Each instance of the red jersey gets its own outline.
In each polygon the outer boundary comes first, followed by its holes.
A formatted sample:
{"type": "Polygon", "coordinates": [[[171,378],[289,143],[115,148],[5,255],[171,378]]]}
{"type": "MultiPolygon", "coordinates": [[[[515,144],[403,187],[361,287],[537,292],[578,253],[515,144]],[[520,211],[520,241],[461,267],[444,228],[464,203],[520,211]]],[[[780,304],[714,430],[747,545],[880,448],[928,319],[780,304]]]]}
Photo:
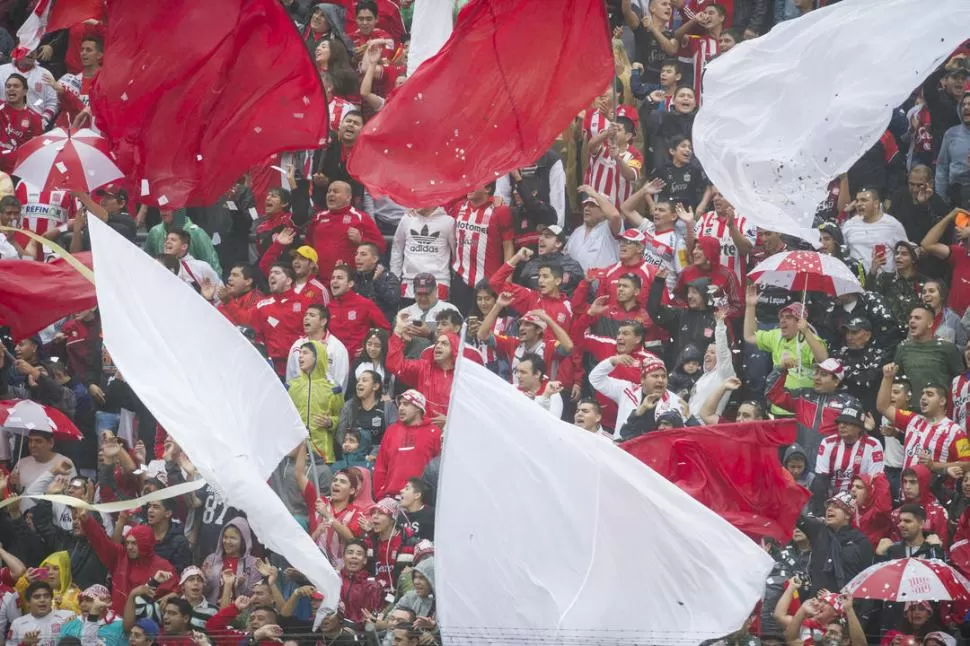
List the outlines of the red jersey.
{"type": "Polygon", "coordinates": [[[586,176],[586,183],[590,184],[594,189],[607,197],[617,208],[630,197],[633,191],[633,186],[639,179],[644,162],[642,154],[631,145],[623,152],[618,154],[619,160],[609,155],[609,148],[605,143],[600,150],[590,151],[589,160],[586,176]],[[630,179],[623,178],[619,168],[620,159],[634,172],[634,176],[630,179]]]}
{"type": "Polygon", "coordinates": [[[0,170],[10,173],[16,164],[16,152],[17,148],[32,138],[41,134],[43,130],[43,122],[40,115],[27,107],[21,109],[15,108],[4,102],[0,104],[0,170]]]}
{"type": "MultiPolygon", "coordinates": [[[[301,284],[293,284],[292,291],[303,301],[305,306],[316,304],[328,305],[330,301],[330,293],[326,286],[314,276],[312,276],[301,284]]],[[[287,247],[277,242],[274,237],[273,242],[259,260],[259,267],[264,275],[268,275],[274,263],[278,262],[287,247]]]]}
{"type": "Polygon", "coordinates": [[[413,547],[410,536],[406,536],[404,529],[397,530],[387,541],[380,540],[377,534],[369,533],[363,538],[367,549],[367,559],[374,569],[376,581],[380,584],[385,593],[394,593],[396,586],[396,580],[399,570],[409,565],[413,560],[413,547]]]}
{"type": "Polygon", "coordinates": [[[281,376],[285,375],[286,364],[292,344],[304,334],[303,323],[304,307],[302,301],[290,290],[282,294],[273,294],[256,304],[253,314],[253,327],[257,333],[257,338],[261,339],[277,372],[281,376]]]}
{"type": "Polygon", "coordinates": [[[933,423],[922,415],[906,410],[897,410],[893,422],[895,427],[905,431],[903,469],[916,467],[920,454],[929,451],[932,461],[942,463],[961,461],[970,461],[970,444],[964,431],[947,417],[933,423]]]}
{"type": "MultiPolygon", "coordinates": [[[[717,239],[721,247],[720,265],[728,269],[735,274],[739,285],[745,285],[746,264],[747,260],[739,252],[730,234],[727,219],[719,219],[715,211],[710,211],[700,216],[695,225],[695,237],[708,236],[717,239]]],[[[743,216],[736,216],[735,220],[738,229],[744,237],[750,240],[753,246],[756,239],[755,229],[751,227],[743,216]]]]}
{"type": "Polygon", "coordinates": [[[455,234],[456,238],[456,249],[451,267],[460,275],[468,285],[474,287],[480,280],[488,278],[497,271],[504,262],[503,242],[514,240],[514,228],[510,209],[505,206],[495,206],[491,199],[476,208],[466,199],[458,207],[453,216],[456,222],[455,234]]]}
{"type": "Polygon", "coordinates": [[[596,296],[608,295],[609,299],[609,305],[617,304],[616,295],[616,290],[620,277],[626,274],[635,274],[641,279],[641,286],[637,300],[641,306],[645,306],[651,286],[658,270],[657,266],[645,261],[631,266],[619,262],[605,269],[599,279],[599,285],[596,296]]]}
{"type": "Polygon", "coordinates": [[[970,305],[970,249],[963,245],[951,245],[947,261],[952,269],[952,278],[950,292],[946,305],[951,308],[958,316],[962,316],[970,305]]]}
{"type": "Polygon", "coordinates": [[[704,71],[708,62],[719,54],[719,40],[704,33],[702,34],[691,34],[685,35],[682,41],[679,56],[680,60],[693,66],[693,77],[690,82],[695,91],[698,107],[701,103],[702,95],[702,80],[704,71]]]}
{"type": "Polygon", "coordinates": [[[396,41],[387,31],[375,27],[370,34],[364,35],[356,28],[348,32],[348,36],[354,44],[356,49],[362,54],[368,41],[381,40],[389,41],[384,47],[382,54],[382,59],[389,60],[393,58],[396,48],[396,41]]]}
{"type": "Polygon", "coordinates": [[[255,328],[254,319],[256,305],[261,301],[265,299],[265,295],[257,290],[252,290],[241,296],[236,298],[231,298],[227,304],[221,302],[217,305],[217,309],[234,325],[255,328]]]}
{"type": "Polygon", "coordinates": [[[421,476],[428,462],[441,453],[442,439],[442,430],[426,419],[413,426],[408,426],[400,422],[395,423],[388,427],[382,438],[373,473],[374,497],[378,500],[388,496],[397,496],[407,483],[408,479],[421,476]]]}
{"type": "Polygon", "coordinates": [[[339,339],[345,346],[350,357],[357,356],[370,329],[376,326],[389,331],[390,326],[380,308],[371,300],[361,296],[350,289],[340,296],[333,296],[329,306],[330,316],[328,331],[339,339]]]}
{"type": "Polygon", "coordinates": [[[376,244],[381,255],[385,250],[385,242],[373,219],[369,215],[350,206],[342,208],[318,212],[308,224],[305,243],[313,247],[318,253],[320,278],[323,283],[328,284],[333,267],[339,263],[347,264],[353,267],[358,244],[348,238],[348,229],[355,228],[361,233],[361,242],[370,242],[376,244]]]}
{"type": "Polygon", "coordinates": [[[65,226],[77,211],[75,201],[68,190],[42,190],[22,180],[16,184],[15,195],[22,206],[22,227],[41,235],[58,227],[65,226]]]}

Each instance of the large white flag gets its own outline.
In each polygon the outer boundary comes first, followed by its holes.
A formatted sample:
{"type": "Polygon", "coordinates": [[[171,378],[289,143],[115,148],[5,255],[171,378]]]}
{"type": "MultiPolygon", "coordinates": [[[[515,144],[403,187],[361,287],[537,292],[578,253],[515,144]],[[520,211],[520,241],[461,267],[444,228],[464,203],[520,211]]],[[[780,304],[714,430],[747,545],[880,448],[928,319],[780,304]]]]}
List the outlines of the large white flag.
{"type": "Polygon", "coordinates": [[[410,77],[423,62],[437,54],[450,37],[453,29],[453,4],[451,0],[415,0],[410,43],[408,54],[407,76],[410,77]]]}
{"type": "Polygon", "coordinates": [[[965,0],[846,0],[779,25],[762,37],[745,42],[710,63],[704,77],[703,105],[692,128],[696,153],[710,179],[747,219],[762,228],[791,233],[817,242],[817,231],[810,230],[814,213],[827,194],[827,183],[850,168],[886,131],[892,112],[970,33],[970,3],[965,0]]]}
{"type": "Polygon", "coordinates": [[[756,543],[641,462],[607,440],[556,419],[485,368],[462,360],[454,381],[446,431],[436,518],[436,592],[438,616],[446,643],[452,645],[593,644],[695,644],[736,631],[760,599],[773,561],[756,543]]]}
{"type": "Polygon", "coordinates": [[[341,578],[265,481],[281,459],[307,437],[306,429],[274,371],[234,326],[187,284],[97,218],[89,218],[97,296],[105,342],[115,364],[141,400],[190,457],[208,483],[218,489],[233,507],[243,510],[258,538],[302,572],[326,595],[325,605],[337,607],[341,578]]]}

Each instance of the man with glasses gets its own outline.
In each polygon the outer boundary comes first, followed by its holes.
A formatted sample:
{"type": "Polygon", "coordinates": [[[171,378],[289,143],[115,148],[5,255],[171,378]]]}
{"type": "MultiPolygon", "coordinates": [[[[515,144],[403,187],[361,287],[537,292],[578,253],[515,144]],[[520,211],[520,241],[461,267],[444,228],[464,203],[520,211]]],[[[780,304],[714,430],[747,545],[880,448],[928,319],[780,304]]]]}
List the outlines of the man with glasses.
{"type": "MultiPolygon", "coordinates": [[[[927,165],[915,165],[909,173],[907,186],[899,188],[891,197],[889,207],[894,216],[903,226],[910,241],[921,241],[933,226],[947,215],[948,208],[944,199],[934,191],[932,171],[927,165]]],[[[947,275],[947,263],[924,253],[918,263],[918,271],[936,278],[941,278],[947,275]]]]}

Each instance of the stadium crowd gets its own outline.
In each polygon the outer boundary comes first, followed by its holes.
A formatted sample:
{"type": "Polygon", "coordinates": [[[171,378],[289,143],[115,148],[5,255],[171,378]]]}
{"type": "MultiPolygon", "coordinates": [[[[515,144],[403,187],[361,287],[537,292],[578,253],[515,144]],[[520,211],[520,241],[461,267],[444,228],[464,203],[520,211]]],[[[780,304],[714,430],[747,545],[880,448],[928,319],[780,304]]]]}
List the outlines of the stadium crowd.
{"type": "MultiPolygon", "coordinates": [[[[898,107],[883,138],[832,185],[816,216],[823,252],[846,264],[864,291],[839,296],[751,285],[746,273],[766,257],[812,246],[783,232],[755,228],[710,184],[691,147],[705,64],[777,24],[818,8],[813,0],[608,0],[617,78],[541,158],[451,203],[408,209],[369,191],[346,170],[346,159],[365,124],[403,80],[413,2],[384,0],[311,5],[304,0],[282,0],[319,69],[330,103],[332,140],[317,151],[280,154],[238,181],[217,204],[168,212],[137,203],[137,190],[121,181],[89,194],[42,190],[8,174],[18,146],[56,124],[97,125],[86,99],[104,57],[103,26],[93,21],[47,36],[36,51],[9,59],[30,3],[9,1],[0,47],[4,99],[0,110],[0,224],[31,230],[75,253],[91,249],[85,219],[98,216],[168,267],[240,329],[272,364],[309,429],[310,445],[297,447],[272,475],[271,485],[344,579],[339,609],[313,626],[322,597],[298,570],[262,547],[243,516],[209,487],[112,515],[24,497],[0,510],[0,632],[11,645],[283,643],[422,645],[439,643],[434,592],[434,505],[440,452],[457,356],[483,364],[551,414],[607,441],[622,442],[660,429],[795,417],[799,438],[778,459],[813,494],[788,545],[756,537],[777,560],[762,601],[743,630],[715,643],[952,646],[970,637],[970,625],[950,604],[854,602],[837,594],[852,577],[874,562],[905,556],[945,559],[970,574],[970,478],[967,421],[970,404],[970,107],[968,49],[958,50],[898,107]]],[[[65,442],[45,432],[4,433],[2,495],[55,493],[97,503],[129,499],[200,477],[191,461],[140,401],[103,346],[98,309],[84,310],[28,338],[3,338],[9,354],[0,357],[0,399],[31,399],[68,415],[85,439],[65,442]]],[[[21,234],[0,234],[0,258],[45,261],[53,251],[21,234]]]]}

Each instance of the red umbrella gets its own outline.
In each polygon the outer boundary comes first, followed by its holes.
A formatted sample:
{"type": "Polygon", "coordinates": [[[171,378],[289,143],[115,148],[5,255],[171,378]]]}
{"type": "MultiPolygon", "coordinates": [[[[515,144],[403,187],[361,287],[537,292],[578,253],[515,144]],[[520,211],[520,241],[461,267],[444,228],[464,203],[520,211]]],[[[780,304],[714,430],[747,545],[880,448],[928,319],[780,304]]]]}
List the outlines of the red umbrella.
{"type": "Polygon", "coordinates": [[[958,571],[940,560],[909,557],[876,564],[871,566],[857,575],[843,588],[843,592],[855,597],[899,602],[916,601],[949,601],[970,602],[970,582],[958,571]]]}
{"type": "Polygon", "coordinates": [[[17,165],[12,174],[16,175],[42,190],[68,189],[84,192],[92,192],[99,187],[125,176],[113,162],[108,141],[87,128],[71,132],[59,127],[30,140],[17,149],[17,165]]]}
{"type": "Polygon", "coordinates": [[[52,434],[55,440],[83,440],[83,435],[71,420],[61,412],[53,407],[42,405],[31,400],[12,399],[0,401],[0,427],[11,433],[22,435],[27,435],[31,432],[38,431],[52,434]]]}
{"type": "Polygon", "coordinates": [[[810,291],[823,292],[832,296],[863,292],[858,280],[841,260],[833,256],[812,251],[787,251],[771,255],[749,272],[749,278],[756,283],[784,288],[793,291],[810,291]]]}

